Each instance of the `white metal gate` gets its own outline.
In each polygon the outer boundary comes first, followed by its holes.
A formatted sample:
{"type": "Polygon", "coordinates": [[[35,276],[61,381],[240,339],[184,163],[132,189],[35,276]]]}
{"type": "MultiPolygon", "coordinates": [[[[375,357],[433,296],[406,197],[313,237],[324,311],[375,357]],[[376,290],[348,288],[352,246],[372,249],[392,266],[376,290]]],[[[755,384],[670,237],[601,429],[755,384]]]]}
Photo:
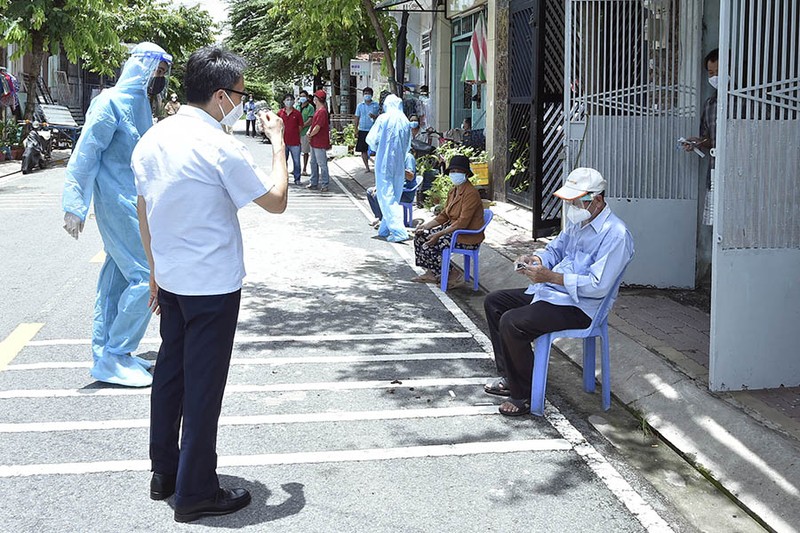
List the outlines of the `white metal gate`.
{"type": "Polygon", "coordinates": [[[800,385],[800,353],[796,331],[800,322],[800,89],[800,8],[795,0],[758,1],[754,0],[722,0],[720,17],[720,79],[715,187],[715,245],[712,266],[712,315],[710,365],[710,389],[729,390],[800,385]]]}
{"type": "Polygon", "coordinates": [[[699,128],[697,90],[701,68],[700,46],[701,2],[690,0],[567,0],[565,94],[567,141],[565,173],[579,166],[596,167],[608,181],[607,199],[613,210],[626,222],[635,239],[636,258],[626,272],[625,282],[662,287],[694,287],[695,277],[698,159],[676,149],[678,137],[691,135],[699,128]]]}

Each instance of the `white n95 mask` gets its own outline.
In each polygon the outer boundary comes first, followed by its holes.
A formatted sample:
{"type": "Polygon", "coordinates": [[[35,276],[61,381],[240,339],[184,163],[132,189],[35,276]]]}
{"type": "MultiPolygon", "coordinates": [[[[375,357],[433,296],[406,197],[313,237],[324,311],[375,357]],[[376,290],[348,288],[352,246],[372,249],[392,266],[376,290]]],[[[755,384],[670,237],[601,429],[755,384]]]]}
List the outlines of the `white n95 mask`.
{"type": "MultiPolygon", "coordinates": [[[[232,128],[239,119],[243,113],[243,104],[241,101],[238,105],[234,105],[234,107],[229,113],[225,114],[221,104],[218,104],[220,109],[224,116],[220,121],[221,124],[232,128]]],[[[226,92],[226,96],[233,106],[233,102],[226,92]]]]}
{"type": "Polygon", "coordinates": [[[570,203],[565,203],[566,211],[566,216],[569,221],[574,224],[578,224],[583,222],[591,218],[591,213],[586,209],[578,207],[570,203]]]}

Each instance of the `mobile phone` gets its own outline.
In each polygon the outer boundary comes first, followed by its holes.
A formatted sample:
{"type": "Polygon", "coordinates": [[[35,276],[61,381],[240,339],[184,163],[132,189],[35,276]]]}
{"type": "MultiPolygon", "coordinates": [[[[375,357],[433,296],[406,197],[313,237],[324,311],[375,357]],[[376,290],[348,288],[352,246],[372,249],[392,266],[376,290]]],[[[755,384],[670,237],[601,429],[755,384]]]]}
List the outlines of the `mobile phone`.
{"type": "Polygon", "coordinates": [[[523,270],[530,266],[525,263],[520,262],[516,262],[515,265],[515,270],[523,270]]]}

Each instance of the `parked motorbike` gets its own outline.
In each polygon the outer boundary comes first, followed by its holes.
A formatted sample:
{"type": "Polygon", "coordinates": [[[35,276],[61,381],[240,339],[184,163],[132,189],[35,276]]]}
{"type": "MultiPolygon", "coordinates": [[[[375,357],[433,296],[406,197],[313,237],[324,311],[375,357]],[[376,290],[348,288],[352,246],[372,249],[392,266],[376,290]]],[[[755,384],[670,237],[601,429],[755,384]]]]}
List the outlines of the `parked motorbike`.
{"type": "Polygon", "coordinates": [[[22,161],[22,173],[27,174],[35,170],[37,166],[41,169],[45,169],[50,161],[52,148],[51,143],[51,133],[42,122],[34,122],[30,131],[24,141],[24,149],[22,161]]]}

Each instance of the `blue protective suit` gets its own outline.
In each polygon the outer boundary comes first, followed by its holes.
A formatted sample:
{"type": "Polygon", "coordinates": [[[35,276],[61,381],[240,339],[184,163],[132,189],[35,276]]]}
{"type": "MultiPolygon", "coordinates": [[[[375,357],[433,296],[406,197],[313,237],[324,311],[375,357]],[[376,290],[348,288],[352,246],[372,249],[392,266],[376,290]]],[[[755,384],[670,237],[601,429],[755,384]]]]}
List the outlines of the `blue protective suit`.
{"type": "Polygon", "coordinates": [[[388,95],[383,103],[384,113],[377,118],[366,139],[368,146],[376,152],[375,163],[376,196],[383,215],[379,228],[379,235],[391,242],[399,242],[410,238],[404,225],[402,209],[399,203],[405,180],[405,157],[411,147],[411,126],[402,109],[402,100],[394,95],[388,95]]]}
{"type": "Polygon", "coordinates": [[[138,348],[152,314],[148,308],[149,288],[149,267],[141,240],[136,207],[137,197],[133,173],[130,166],[133,149],[141,137],[154,124],[147,93],[148,83],[161,62],[171,63],[172,57],[154,43],[141,43],[134,48],[123,68],[116,86],[102,91],[92,102],[87,113],[86,122],[68,163],[62,201],[63,209],[85,221],[92,199],[98,228],[103,240],[106,257],[99,276],[94,314],[92,345],[94,363],[90,374],[99,381],[129,386],[151,386],[150,362],[130,354],[138,348]]]}

